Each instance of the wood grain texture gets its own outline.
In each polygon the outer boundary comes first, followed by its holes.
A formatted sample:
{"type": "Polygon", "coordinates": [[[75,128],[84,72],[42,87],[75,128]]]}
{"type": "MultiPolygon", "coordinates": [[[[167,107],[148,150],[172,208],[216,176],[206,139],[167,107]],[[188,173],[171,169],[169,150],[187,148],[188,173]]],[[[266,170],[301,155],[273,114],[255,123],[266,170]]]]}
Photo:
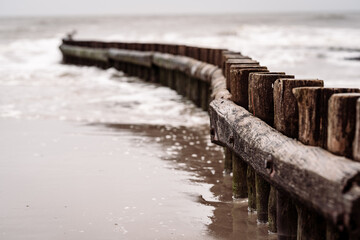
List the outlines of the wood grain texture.
{"type": "Polygon", "coordinates": [[[244,56],[240,54],[242,53],[226,53],[222,55],[222,70],[224,74],[225,72],[225,64],[227,60],[232,59],[243,58],[244,56]]]}
{"type": "Polygon", "coordinates": [[[360,100],[358,100],[357,103],[357,109],[356,122],[355,137],[353,145],[353,154],[354,160],[359,161],[360,161],[360,100]]]}
{"type": "Polygon", "coordinates": [[[230,174],[232,171],[233,164],[232,163],[232,153],[230,149],[225,147],[224,150],[224,170],[225,174],[230,174]]]}
{"type": "Polygon", "coordinates": [[[290,79],[282,78],[275,81],[274,86],[274,127],[279,131],[289,137],[296,138],[298,137],[299,116],[298,107],[297,101],[292,91],[293,88],[308,86],[317,86],[322,87],[325,83],[321,80],[290,79]]]}
{"type": "Polygon", "coordinates": [[[99,61],[107,62],[108,60],[107,50],[99,48],[95,48],[81,47],[66,45],[62,44],[59,48],[63,55],[73,56],[76,57],[80,58],[91,59],[99,61]]]}
{"type": "Polygon", "coordinates": [[[248,57],[244,57],[242,58],[234,59],[230,59],[225,62],[225,72],[224,76],[226,79],[226,84],[227,88],[231,94],[230,85],[230,69],[232,65],[239,64],[258,64],[260,63],[248,57]]]}
{"type": "Polygon", "coordinates": [[[278,239],[281,240],[296,240],[297,236],[297,218],[298,220],[297,211],[295,205],[293,201],[289,195],[283,191],[279,190],[277,192],[277,231],[278,239]]]}
{"type": "Polygon", "coordinates": [[[249,73],[249,85],[248,90],[249,106],[249,110],[253,115],[258,117],[272,126],[274,121],[274,96],[273,85],[276,80],[280,78],[294,78],[294,75],[285,75],[284,73],[264,72],[259,73],[255,72],[249,73]]]}
{"type": "Polygon", "coordinates": [[[298,216],[298,231],[297,240],[325,240],[326,238],[326,225],[324,220],[322,216],[321,216],[315,212],[305,207],[299,207],[297,208],[298,216]]]}
{"type": "Polygon", "coordinates": [[[295,140],[285,136],[231,101],[218,99],[213,101],[210,105],[210,114],[212,134],[211,138],[214,143],[218,143],[229,148],[244,159],[257,173],[274,186],[281,189],[300,201],[317,211],[336,225],[343,225],[350,229],[350,225],[355,225],[360,229],[360,211],[353,210],[359,208],[360,194],[357,186],[359,182],[360,164],[343,157],[336,156],[320,148],[306,146],[295,140]],[[265,164],[265,160],[271,158],[271,164],[265,164]],[[228,137],[233,136],[232,142],[228,137]]]}
{"type": "Polygon", "coordinates": [[[351,89],[347,88],[332,88],[310,87],[302,87],[298,88],[294,88],[293,92],[298,102],[299,118],[299,132],[298,136],[300,141],[305,144],[313,146],[319,146],[327,150],[327,138],[328,116],[328,102],[330,98],[333,94],[340,93],[359,92],[359,89],[355,88],[351,89]]]}
{"type": "Polygon", "coordinates": [[[263,223],[269,222],[268,221],[268,204],[270,189],[270,185],[267,181],[263,179],[263,177],[256,173],[255,174],[255,179],[256,199],[256,204],[257,218],[258,222],[263,223]]]}
{"type": "Polygon", "coordinates": [[[232,157],[232,161],[233,167],[232,165],[233,179],[233,197],[236,198],[247,198],[248,196],[247,181],[247,163],[242,159],[235,154],[234,153],[232,157]]]}
{"type": "Polygon", "coordinates": [[[231,66],[230,75],[230,89],[232,89],[232,100],[237,104],[243,107],[248,108],[248,82],[249,74],[252,72],[266,72],[268,71],[266,67],[260,66],[257,64],[251,64],[253,65],[247,64],[238,64],[231,66]]]}
{"type": "Polygon", "coordinates": [[[347,93],[343,94],[335,94],[331,96],[329,100],[328,117],[328,123],[327,144],[328,150],[332,153],[350,158],[353,158],[353,143],[355,135],[356,115],[356,107],[358,99],[360,99],[360,93],[347,93]]]}
{"type": "MultiPolygon", "coordinates": [[[[297,107],[297,101],[292,92],[292,88],[296,87],[312,85],[319,86],[323,86],[323,81],[319,80],[303,80],[287,79],[285,78],[276,80],[274,84],[274,125],[277,130],[289,137],[296,138],[298,134],[298,121],[299,115],[297,107]]],[[[277,198],[279,202],[277,203],[277,229],[279,232],[279,236],[284,239],[294,239],[297,235],[301,235],[302,227],[304,226],[299,226],[299,232],[297,233],[298,226],[297,214],[295,206],[289,196],[283,192],[278,192],[279,197],[277,198]]],[[[271,230],[270,218],[272,217],[269,213],[269,229],[271,230]]]]}
{"type": "Polygon", "coordinates": [[[248,196],[248,207],[249,211],[255,211],[256,209],[256,195],[255,176],[255,172],[253,168],[249,165],[247,167],[247,178],[248,196]]]}
{"type": "Polygon", "coordinates": [[[268,204],[268,213],[269,231],[273,233],[276,233],[277,231],[277,191],[275,187],[271,186],[270,189],[268,204]]]}

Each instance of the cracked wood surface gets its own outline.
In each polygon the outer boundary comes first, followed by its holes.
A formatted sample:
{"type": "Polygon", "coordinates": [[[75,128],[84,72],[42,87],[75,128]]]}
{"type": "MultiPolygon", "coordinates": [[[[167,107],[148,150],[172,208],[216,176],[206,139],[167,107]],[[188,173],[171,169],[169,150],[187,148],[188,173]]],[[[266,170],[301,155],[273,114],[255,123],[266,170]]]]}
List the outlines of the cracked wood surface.
{"type": "Polygon", "coordinates": [[[333,222],[338,225],[343,225],[350,229],[352,223],[359,227],[360,213],[353,210],[359,208],[360,190],[358,186],[360,173],[360,164],[343,157],[336,156],[325,150],[318,147],[306,146],[295,140],[285,136],[254,116],[242,107],[235,105],[232,101],[219,99],[213,101],[210,106],[211,129],[213,142],[229,148],[244,159],[254,168],[256,172],[273,185],[285,191],[308,206],[314,209],[333,222]]]}

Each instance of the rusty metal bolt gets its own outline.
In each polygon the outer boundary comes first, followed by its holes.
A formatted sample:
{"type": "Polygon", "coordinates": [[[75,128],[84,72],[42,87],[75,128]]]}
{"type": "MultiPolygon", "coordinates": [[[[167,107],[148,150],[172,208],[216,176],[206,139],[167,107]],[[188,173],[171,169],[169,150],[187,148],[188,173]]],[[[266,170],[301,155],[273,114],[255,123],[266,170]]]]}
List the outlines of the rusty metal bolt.
{"type": "Polygon", "coordinates": [[[210,130],[210,135],[213,135],[211,136],[215,135],[215,129],[212,127],[210,130]]]}
{"type": "Polygon", "coordinates": [[[271,155],[267,155],[269,156],[266,158],[264,163],[265,167],[266,168],[268,173],[271,173],[273,170],[273,159],[271,155]]]}

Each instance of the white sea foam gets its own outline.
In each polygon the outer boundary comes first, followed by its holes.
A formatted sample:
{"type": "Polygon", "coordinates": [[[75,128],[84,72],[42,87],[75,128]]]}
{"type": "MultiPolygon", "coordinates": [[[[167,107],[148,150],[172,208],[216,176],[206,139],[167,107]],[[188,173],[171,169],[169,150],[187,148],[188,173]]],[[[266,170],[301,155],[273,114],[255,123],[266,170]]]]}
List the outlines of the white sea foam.
{"type": "Polygon", "coordinates": [[[167,88],[156,85],[145,83],[138,79],[123,77],[116,69],[101,70],[94,67],[83,67],[64,65],[60,64],[60,55],[58,49],[59,39],[42,39],[40,40],[19,40],[0,48],[1,58],[0,63],[3,67],[0,71],[0,88],[2,92],[0,106],[0,117],[20,117],[32,119],[45,118],[57,118],[61,120],[78,120],[92,122],[111,122],[182,125],[194,125],[207,123],[207,115],[196,108],[190,103],[185,101],[173,91],[167,88]]]}
{"type": "Polygon", "coordinates": [[[102,70],[92,67],[80,67],[60,64],[61,56],[58,47],[61,37],[66,31],[77,29],[80,34],[78,38],[86,38],[115,41],[163,42],[226,48],[237,50],[259,61],[273,71],[284,71],[299,78],[319,78],[325,80],[326,86],[351,87],[360,87],[360,61],[349,61],[344,58],[356,58],[360,56],[360,30],[357,24],[359,17],[355,15],[348,15],[341,17],[326,16],[326,22],[322,16],[244,16],[231,16],[145,17],[114,17],[104,18],[98,17],[78,19],[26,19],[0,20],[0,116],[22,118],[53,118],[93,122],[111,122],[186,125],[207,124],[208,120],[206,114],[193,106],[170,89],[142,82],[136,79],[125,77],[114,69],[102,70]],[[34,27],[24,29],[25,23],[34,27]]]}

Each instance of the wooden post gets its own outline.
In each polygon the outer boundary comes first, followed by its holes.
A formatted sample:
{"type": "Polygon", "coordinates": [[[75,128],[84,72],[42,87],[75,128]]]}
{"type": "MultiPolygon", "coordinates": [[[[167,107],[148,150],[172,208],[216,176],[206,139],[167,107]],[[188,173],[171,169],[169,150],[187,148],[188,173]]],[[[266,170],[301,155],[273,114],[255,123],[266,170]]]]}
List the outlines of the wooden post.
{"type": "Polygon", "coordinates": [[[229,50],[225,49],[215,49],[215,56],[214,56],[216,60],[215,59],[216,64],[219,68],[223,68],[223,63],[224,63],[223,59],[223,55],[224,55],[230,52],[229,50]]]}
{"type": "Polygon", "coordinates": [[[173,83],[170,87],[173,89],[175,89],[179,94],[184,96],[187,88],[188,83],[189,85],[188,81],[185,80],[188,80],[184,78],[182,73],[179,71],[173,71],[174,73],[174,78],[173,83]]]}
{"type": "Polygon", "coordinates": [[[247,109],[249,104],[248,101],[248,84],[249,74],[252,72],[268,72],[267,68],[262,66],[257,65],[253,65],[245,64],[241,68],[236,65],[232,66],[230,72],[230,87],[232,90],[232,101],[241,106],[246,108],[247,109]]]}
{"type": "Polygon", "coordinates": [[[222,61],[221,66],[222,69],[224,75],[225,73],[225,64],[227,60],[232,59],[243,58],[244,56],[240,54],[242,53],[236,52],[230,52],[226,53],[223,53],[221,63],[222,61]]]}
{"type": "Polygon", "coordinates": [[[154,83],[156,83],[160,82],[160,73],[161,69],[157,66],[156,65],[152,65],[151,69],[150,70],[150,81],[154,83]]]}
{"type": "Polygon", "coordinates": [[[328,101],[333,94],[338,93],[344,93],[359,92],[359,89],[354,88],[350,89],[344,88],[331,88],[309,87],[302,87],[298,88],[294,88],[293,91],[298,103],[299,117],[299,139],[302,143],[313,146],[319,146],[327,150],[327,137],[328,115],[328,101]]]}
{"type": "Polygon", "coordinates": [[[245,198],[248,196],[247,181],[247,163],[240,157],[233,153],[232,156],[232,161],[233,165],[232,169],[233,173],[233,194],[234,198],[245,198]]]}
{"type": "Polygon", "coordinates": [[[224,173],[226,174],[230,174],[232,171],[232,165],[233,167],[232,160],[232,153],[230,149],[226,147],[224,147],[224,173]]]}
{"type": "MultiPolygon", "coordinates": [[[[292,92],[293,88],[304,86],[323,86],[323,80],[302,80],[281,78],[275,81],[274,86],[274,127],[288,137],[296,138],[298,133],[298,112],[297,101],[292,92]]],[[[269,230],[273,232],[277,230],[279,239],[296,239],[297,229],[297,215],[296,208],[292,201],[286,193],[277,191],[276,215],[270,209],[275,207],[271,206],[269,201],[269,230]]]]}
{"type": "Polygon", "coordinates": [[[204,81],[200,81],[200,91],[201,107],[204,111],[206,111],[208,110],[209,100],[209,87],[210,89],[209,83],[208,83],[204,81]]]}
{"type": "Polygon", "coordinates": [[[160,67],[159,68],[159,76],[158,74],[159,79],[160,80],[158,80],[160,84],[164,86],[165,84],[166,86],[166,81],[165,83],[166,77],[166,70],[164,68],[160,67]]]}
{"type": "Polygon", "coordinates": [[[200,61],[205,62],[207,62],[208,58],[208,49],[206,48],[201,48],[199,49],[200,55],[200,61]]]}
{"type": "MultiPolygon", "coordinates": [[[[335,154],[347,157],[348,158],[353,158],[353,142],[356,146],[355,136],[357,103],[360,98],[360,93],[343,93],[341,94],[335,94],[331,96],[329,100],[328,117],[327,145],[329,151],[335,154]]],[[[348,239],[348,233],[329,223],[327,225],[327,240],[348,239]]]]}
{"type": "Polygon", "coordinates": [[[248,210],[251,211],[255,211],[256,209],[256,193],[255,176],[255,172],[253,168],[249,165],[247,168],[247,179],[248,197],[248,210]]]}
{"type": "Polygon", "coordinates": [[[324,219],[318,214],[312,210],[310,210],[306,207],[302,205],[297,205],[298,220],[297,239],[298,240],[324,240],[326,239],[326,235],[325,233],[326,229],[326,225],[324,223],[324,219]]]}
{"type": "Polygon", "coordinates": [[[199,98],[200,92],[199,88],[200,86],[200,80],[195,78],[191,78],[191,77],[187,75],[184,77],[188,80],[187,81],[191,83],[188,89],[189,93],[189,98],[194,102],[196,106],[200,107],[200,96],[199,98]]]}
{"type": "Polygon", "coordinates": [[[287,79],[283,78],[277,80],[274,84],[274,125],[276,129],[284,134],[289,137],[293,138],[297,138],[299,129],[299,116],[297,100],[292,92],[292,89],[300,87],[309,86],[315,86],[322,87],[325,83],[321,80],[313,80],[287,79]]]}
{"type": "MultiPolygon", "coordinates": [[[[309,145],[322,147],[327,149],[327,139],[328,117],[328,101],[332,95],[336,93],[359,92],[359,89],[333,88],[309,87],[300,87],[292,90],[298,102],[299,118],[299,140],[303,143],[309,145]]],[[[313,211],[309,210],[304,210],[305,206],[300,205],[297,207],[298,211],[298,239],[319,239],[323,239],[326,234],[326,228],[332,229],[331,226],[326,227],[325,220],[313,211]]]]}
{"type": "Polygon", "coordinates": [[[230,68],[232,65],[239,64],[259,64],[259,62],[253,60],[247,57],[243,57],[245,58],[237,59],[231,59],[226,61],[225,66],[225,71],[224,75],[226,79],[226,84],[227,88],[231,93],[230,84],[230,68]]]}
{"type": "Polygon", "coordinates": [[[248,88],[249,94],[248,93],[249,101],[249,110],[253,115],[258,117],[264,121],[271,126],[273,126],[274,118],[274,104],[273,89],[273,85],[276,80],[280,78],[294,78],[294,75],[285,75],[285,73],[276,73],[272,72],[264,73],[258,73],[254,72],[249,74],[249,90],[248,88]]]}
{"type": "MultiPolygon", "coordinates": [[[[255,180],[255,176],[252,169],[248,169],[247,163],[242,159],[238,157],[233,157],[233,194],[235,198],[240,198],[248,196],[249,209],[254,210],[256,207],[256,199],[255,180]],[[249,172],[249,178],[247,176],[249,172]]],[[[243,68],[262,70],[267,69],[264,67],[259,67],[258,64],[241,64],[239,65],[234,65],[235,69],[234,70],[232,66],[230,73],[231,83],[237,81],[234,79],[237,75],[233,73],[243,68]]],[[[242,87],[244,88],[246,93],[248,92],[248,82],[246,78],[246,83],[243,83],[242,87]]],[[[236,89],[233,94],[241,95],[236,89]]],[[[247,100],[245,105],[241,105],[247,109],[247,100]]],[[[243,79],[245,82],[245,77],[243,79]]],[[[236,84],[231,84],[234,85],[236,84]]]]}
{"type": "MultiPolygon", "coordinates": [[[[276,80],[281,77],[291,78],[295,77],[291,75],[286,75],[283,73],[267,73],[269,72],[259,73],[253,72],[249,74],[249,85],[248,89],[249,95],[249,109],[253,114],[269,124],[271,126],[273,125],[274,117],[274,108],[273,85],[276,80]]],[[[255,178],[256,186],[256,206],[258,214],[258,221],[263,222],[267,222],[268,220],[269,201],[270,185],[263,179],[257,173],[255,178]]],[[[273,188],[272,193],[270,205],[271,212],[271,227],[274,232],[276,232],[276,192],[273,188]]]]}
{"type": "Polygon", "coordinates": [[[167,86],[172,89],[176,90],[175,73],[175,71],[170,69],[167,69],[165,70],[166,74],[165,73],[166,78],[165,83],[166,81],[166,86],[167,86]]]}
{"type": "Polygon", "coordinates": [[[335,94],[331,96],[329,101],[328,116],[328,127],[327,146],[329,151],[335,154],[347,157],[348,158],[353,158],[353,143],[355,135],[356,115],[356,109],[357,101],[360,97],[360,93],[345,93],[343,94],[335,94]]]}
{"type": "Polygon", "coordinates": [[[360,161],[360,100],[358,100],[357,103],[357,109],[356,124],[355,137],[353,145],[353,154],[354,160],[359,161],[360,161]]]}
{"type": "Polygon", "coordinates": [[[296,240],[297,236],[297,225],[298,217],[295,203],[292,200],[290,196],[286,193],[282,191],[278,190],[277,193],[277,199],[276,216],[277,225],[276,223],[277,229],[278,239],[281,240],[296,240]]]}
{"type": "Polygon", "coordinates": [[[268,219],[269,225],[268,227],[270,232],[275,233],[277,232],[277,191],[275,187],[271,186],[270,189],[268,204],[268,219]]]}
{"type": "Polygon", "coordinates": [[[255,180],[256,188],[255,186],[256,192],[256,204],[257,216],[258,222],[263,223],[269,222],[268,221],[268,204],[270,189],[270,184],[259,175],[255,173],[255,180]]]}

